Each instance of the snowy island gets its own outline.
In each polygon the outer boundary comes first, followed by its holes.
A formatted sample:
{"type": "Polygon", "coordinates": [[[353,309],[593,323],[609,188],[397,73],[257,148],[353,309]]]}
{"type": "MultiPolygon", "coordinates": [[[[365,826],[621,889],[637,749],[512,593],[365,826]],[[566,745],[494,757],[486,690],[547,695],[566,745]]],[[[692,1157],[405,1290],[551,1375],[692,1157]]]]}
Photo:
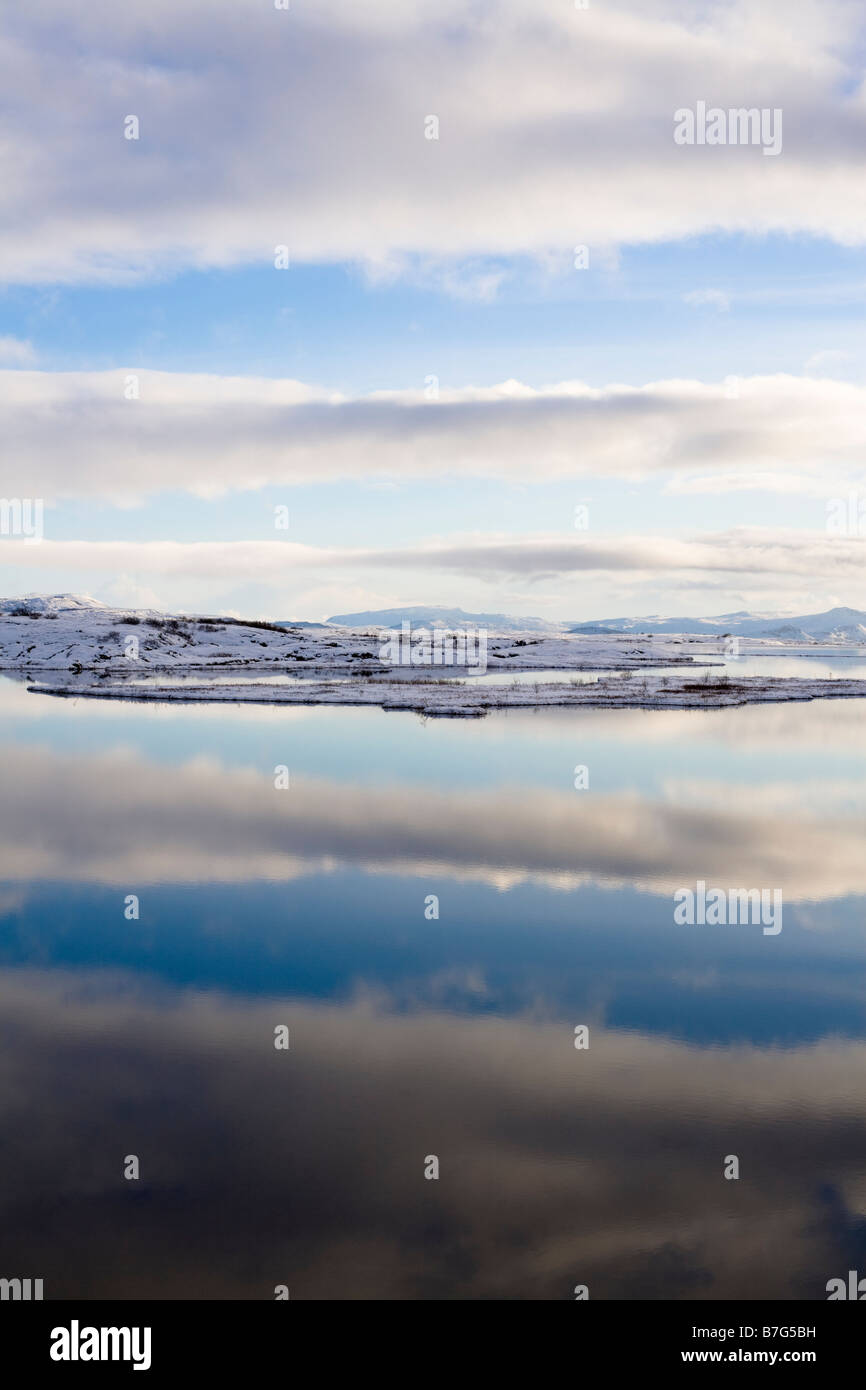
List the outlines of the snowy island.
{"type": "Polygon", "coordinates": [[[759,702],[866,697],[866,677],[845,675],[845,661],[866,672],[866,615],[847,609],[777,624],[771,636],[739,636],[737,625],[752,631],[764,621],[740,614],[721,619],[692,620],[689,632],[661,631],[662,622],[622,619],[620,628],[599,623],[578,628],[535,620],[502,619],[502,630],[483,630],[483,665],[478,662],[477,633],[472,665],[460,665],[461,639],[443,641],[442,623],[427,628],[426,648],[405,619],[402,645],[381,626],[268,622],[221,616],[173,616],[146,610],[123,610],[71,594],[0,600],[0,672],[25,681],[32,694],[157,702],[232,702],[282,704],[370,705],[434,715],[479,716],[496,709],[558,706],[708,708],[759,702]],[[833,675],[809,673],[809,661],[829,654],[837,659],[833,675]],[[782,675],[783,659],[793,657],[806,669],[782,675]]]}

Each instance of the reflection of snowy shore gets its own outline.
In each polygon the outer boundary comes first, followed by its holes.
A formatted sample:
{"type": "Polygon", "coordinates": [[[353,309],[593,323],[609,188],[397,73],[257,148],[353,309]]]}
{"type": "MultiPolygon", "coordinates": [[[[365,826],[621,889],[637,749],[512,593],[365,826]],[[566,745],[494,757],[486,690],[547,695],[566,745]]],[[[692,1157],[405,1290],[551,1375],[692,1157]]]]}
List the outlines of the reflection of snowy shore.
{"type": "Polygon", "coordinates": [[[61,696],[167,702],[231,702],[296,705],[371,705],[386,709],[409,710],[431,715],[476,716],[501,708],[534,708],[556,706],[647,708],[714,708],[751,703],[805,701],[821,698],[866,698],[866,680],[745,677],[741,679],[672,676],[655,673],[628,673],[591,681],[515,681],[495,685],[433,678],[412,680],[382,679],[299,680],[285,683],[246,680],[199,683],[135,683],[122,680],[30,686],[33,692],[61,696]]]}

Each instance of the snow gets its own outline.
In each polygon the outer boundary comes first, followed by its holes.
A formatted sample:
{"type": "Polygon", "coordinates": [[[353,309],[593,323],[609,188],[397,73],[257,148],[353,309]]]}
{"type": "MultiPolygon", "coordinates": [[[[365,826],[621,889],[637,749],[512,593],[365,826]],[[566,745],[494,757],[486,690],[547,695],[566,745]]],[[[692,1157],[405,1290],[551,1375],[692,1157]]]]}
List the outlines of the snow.
{"type": "Polygon", "coordinates": [[[9,613],[18,609],[25,609],[34,613],[53,613],[96,610],[111,611],[104,603],[91,597],[70,594],[46,595],[29,594],[21,598],[0,600],[0,613],[9,613]]]}
{"type": "MultiPolygon", "coordinates": [[[[301,675],[373,673],[386,674],[398,670],[402,679],[424,678],[429,667],[396,668],[380,660],[381,630],[331,627],[302,628],[247,625],[223,618],[192,618],[58,602],[52,598],[40,610],[29,600],[7,600],[0,608],[0,669],[33,672],[51,670],[70,672],[90,670],[120,675],[152,670],[207,671],[246,666],[301,675]],[[127,656],[129,638],[138,638],[138,657],[127,656]],[[20,607],[32,608],[33,617],[11,615],[20,607]]],[[[719,654],[719,642],[688,638],[687,649],[679,639],[636,639],[631,636],[579,637],[508,632],[488,635],[488,670],[593,670],[688,662],[697,650],[719,654]]],[[[459,676],[460,667],[436,668],[459,676]]]]}
{"type": "MultiPolygon", "coordinates": [[[[381,659],[382,634],[378,628],[282,627],[215,617],[185,617],[118,609],[71,595],[0,601],[0,669],[27,678],[34,693],[149,701],[265,702],[275,704],[359,704],[440,714],[478,715],[493,709],[551,706],[704,708],[746,703],[866,696],[866,680],[728,676],[722,669],[723,645],[718,636],[603,633],[586,634],[488,633],[486,682],[474,682],[461,666],[393,665],[381,659]],[[562,672],[566,680],[555,679],[510,681],[511,673],[562,672]],[[594,683],[567,680],[568,672],[606,672],[594,683]],[[717,665],[718,677],[707,680],[706,665],[717,665]]],[[[741,649],[752,654],[787,654],[797,649],[777,638],[772,641],[741,641],[741,649]]]]}
{"type": "Polygon", "coordinates": [[[711,634],[758,638],[774,637],[780,640],[825,643],[866,642],[866,612],[850,608],[837,607],[823,613],[798,616],[784,616],[776,614],[755,614],[744,611],[703,618],[665,618],[658,616],[598,620],[588,623],[570,625],[569,631],[576,633],[626,632],[664,634],[711,634]]]}
{"type": "Polygon", "coordinates": [[[371,705],[387,710],[410,710],[427,715],[477,717],[497,709],[550,707],[707,709],[754,703],[804,701],[820,698],[866,698],[866,680],[784,678],[777,680],[755,677],[707,682],[649,673],[631,681],[620,676],[589,683],[563,681],[480,686],[443,680],[312,680],[289,684],[248,683],[137,685],[127,682],[29,687],[36,693],[59,696],[184,703],[246,703],[298,705],[371,705]]]}

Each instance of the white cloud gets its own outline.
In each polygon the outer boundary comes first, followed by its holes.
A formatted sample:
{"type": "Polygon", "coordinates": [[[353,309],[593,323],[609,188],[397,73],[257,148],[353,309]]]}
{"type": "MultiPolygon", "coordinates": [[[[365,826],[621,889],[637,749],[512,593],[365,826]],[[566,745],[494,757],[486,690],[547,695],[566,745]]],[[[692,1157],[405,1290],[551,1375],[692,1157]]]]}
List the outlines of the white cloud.
{"type": "Polygon", "coordinates": [[[678,490],[705,490],[701,479],[716,477],[715,490],[760,486],[769,491],[809,491],[825,498],[862,478],[866,456],[866,387],[827,379],[783,375],[737,379],[736,385],[683,380],[593,388],[576,381],[535,389],[514,381],[441,392],[438,401],[425,400],[424,391],[380,392],[349,398],[292,380],[136,373],[137,399],[124,399],[130,374],[122,370],[97,373],[0,372],[0,407],[5,422],[0,456],[5,496],[95,496],[124,503],[167,490],[184,490],[203,497],[238,490],[349,479],[409,481],[439,477],[492,477],[527,482],[592,476],[635,479],[673,475],[678,490]]]}
{"type": "Polygon", "coordinates": [[[727,312],[730,307],[730,297],[728,293],[718,289],[709,288],[688,292],[683,296],[684,302],[694,307],[713,307],[720,312],[727,312]]]}
{"type": "Polygon", "coordinates": [[[282,541],[185,542],[167,541],[43,541],[39,546],[10,542],[0,548],[0,557],[21,573],[43,570],[74,576],[121,572],[137,584],[159,578],[212,579],[278,585],[292,575],[331,577],[345,568],[353,581],[356,571],[374,572],[378,582],[390,572],[413,571],[427,582],[441,572],[495,582],[511,577],[526,581],[579,575],[620,577],[635,586],[652,577],[683,578],[691,585],[703,576],[714,586],[722,582],[744,584],[765,578],[779,584],[802,584],[804,575],[813,581],[863,593],[866,540],[829,536],[823,532],[763,527],[743,527],[724,532],[679,536],[641,534],[571,538],[560,534],[527,536],[481,534],[390,548],[322,547],[282,541]]]}
{"type": "Polygon", "coordinates": [[[395,255],[442,262],[446,277],[455,257],[567,253],[576,241],[595,247],[689,236],[705,231],[801,232],[861,243],[866,227],[862,165],[866,112],[857,45],[860,6],[853,0],[772,0],[683,5],[677,0],[613,0],[581,10],[563,0],[483,0],[376,0],[359,6],[328,0],[280,11],[261,0],[92,0],[58,15],[55,0],[31,0],[8,17],[0,53],[5,133],[0,160],[0,273],[5,279],[35,282],[117,279],[250,261],[269,264],[276,244],[289,244],[293,261],[352,260],[382,262],[395,255]],[[783,154],[771,161],[755,147],[680,147],[673,142],[673,112],[700,99],[720,105],[782,108],[785,133],[783,154]],[[134,113],[140,122],[140,139],[124,139],[124,119],[134,113]],[[439,116],[439,140],[424,139],[425,118],[439,116]]]}
{"type": "Polygon", "coordinates": [[[32,365],[36,359],[36,354],[32,344],[29,340],[23,340],[10,336],[0,336],[0,364],[11,364],[32,365]]]}

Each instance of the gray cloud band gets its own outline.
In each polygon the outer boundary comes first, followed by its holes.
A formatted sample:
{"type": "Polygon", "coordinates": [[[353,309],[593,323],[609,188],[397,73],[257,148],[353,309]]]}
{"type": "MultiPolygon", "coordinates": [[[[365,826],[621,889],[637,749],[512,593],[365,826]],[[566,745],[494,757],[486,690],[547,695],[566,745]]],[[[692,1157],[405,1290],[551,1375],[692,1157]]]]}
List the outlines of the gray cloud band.
{"type": "Polygon", "coordinates": [[[140,577],[234,578],[276,583],[292,574],[389,571],[450,572],[494,581],[505,574],[532,579],[563,575],[612,573],[634,582],[649,574],[720,577],[772,576],[778,585],[800,585],[804,573],[829,582],[861,584],[866,539],[778,529],[754,527],[671,540],[663,536],[625,535],[607,539],[573,541],[554,534],[521,539],[493,536],[388,549],[318,547],[275,541],[200,542],[44,541],[34,546],[16,546],[13,553],[0,550],[0,566],[8,554],[18,588],[24,575],[40,571],[70,575],[133,572],[140,577]]]}
{"type": "Polygon", "coordinates": [[[119,502],[137,501],[168,489],[210,498],[228,491],[356,478],[413,480],[437,477],[493,477],[528,483],[588,476],[671,479],[676,491],[727,490],[760,486],[767,490],[804,491],[826,497],[860,474],[866,442],[866,388],[828,379],[779,375],[713,383],[679,380],[597,389],[572,381],[536,391],[517,382],[445,392],[432,402],[420,392],[391,392],[349,399],[297,381],[191,376],[154,372],[61,373],[0,370],[0,404],[5,422],[0,458],[6,496],[99,496],[119,502]]]}

